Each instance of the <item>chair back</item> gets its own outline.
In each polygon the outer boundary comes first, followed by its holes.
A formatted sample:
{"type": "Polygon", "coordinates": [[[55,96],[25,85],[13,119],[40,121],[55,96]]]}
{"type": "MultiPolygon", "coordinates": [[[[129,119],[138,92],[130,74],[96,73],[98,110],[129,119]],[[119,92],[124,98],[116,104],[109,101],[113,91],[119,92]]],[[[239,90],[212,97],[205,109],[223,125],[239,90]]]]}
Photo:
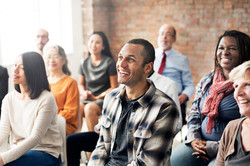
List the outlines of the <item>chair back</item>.
{"type": "Polygon", "coordinates": [[[57,121],[58,121],[59,128],[61,135],[63,139],[63,142],[61,155],[62,161],[61,166],[67,166],[67,160],[66,145],[66,121],[62,116],[58,115],[57,121]]]}

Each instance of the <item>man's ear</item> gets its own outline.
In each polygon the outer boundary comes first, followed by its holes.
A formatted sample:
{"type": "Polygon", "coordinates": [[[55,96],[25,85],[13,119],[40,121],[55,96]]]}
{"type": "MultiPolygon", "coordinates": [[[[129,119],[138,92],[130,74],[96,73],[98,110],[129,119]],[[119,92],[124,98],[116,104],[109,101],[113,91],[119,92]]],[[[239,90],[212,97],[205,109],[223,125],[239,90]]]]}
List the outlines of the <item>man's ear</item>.
{"type": "Polygon", "coordinates": [[[150,73],[153,68],[153,62],[152,62],[145,64],[144,69],[144,70],[146,74],[150,73]]]}

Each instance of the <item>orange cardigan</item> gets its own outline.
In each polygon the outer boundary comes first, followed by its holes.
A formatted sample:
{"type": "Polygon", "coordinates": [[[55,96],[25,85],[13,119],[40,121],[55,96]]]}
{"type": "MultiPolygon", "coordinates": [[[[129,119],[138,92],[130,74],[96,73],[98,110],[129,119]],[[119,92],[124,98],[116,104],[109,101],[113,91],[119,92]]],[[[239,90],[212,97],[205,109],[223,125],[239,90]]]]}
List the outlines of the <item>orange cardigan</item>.
{"type": "Polygon", "coordinates": [[[70,134],[75,132],[77,130],[78,126],[78,120],[79,100],[79,92],[77,82],[73,78],[69,76],[66,76],[60,80],[56,83],[50,84],[51,92],[54,96],[55,97],[58,108],[58,114],[59,114],[65,118],[66,122],[66,134],[70,134]]]}

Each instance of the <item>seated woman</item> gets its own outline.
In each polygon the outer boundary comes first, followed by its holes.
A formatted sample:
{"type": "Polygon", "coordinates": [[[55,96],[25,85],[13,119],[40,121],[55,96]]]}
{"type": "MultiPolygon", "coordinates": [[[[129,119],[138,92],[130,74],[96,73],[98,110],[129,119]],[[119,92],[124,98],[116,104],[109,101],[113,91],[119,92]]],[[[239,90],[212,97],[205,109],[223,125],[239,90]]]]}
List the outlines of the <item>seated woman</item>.
{"type": "Polygon", "coordinates": [[[2,107],[2,115],[0,123],[0,146],[10,136],[10,148],[7,152],[0,153],[0,166],[21,166],[25,165],[48,166],[54,165],[55,166],[59,166],[61,162],[60,156],[62,140],[57,121],[57,106],[54,97],[50,92],[49,85],[46,74],[44,62],[40,54],[33,52],[29,52],[19,55],[12,69],[13,81],[15,85],[15,91],[8,93],[3,100],[2,107]]]}
{"type": "Polygon", "coordinates": [[[102,32],[94,32],[90,37],[88,42],[89,56],[85,57],[82,62],[79,69],[79,79],[80,97],[81,101],[80,106],[82,114],[85,116],[88,130],[90,131],[94,131],[94,127],[98,122],[99,115],[103,114],[102,113],[103,98],[109,90],[116,88],[118,86],[117,77],[116,66],[115,62],[112,57],[110,50],[108,41],[106,35],[102,32]]]}
{"type": "Polygon", "coordinates": [[[173,149],[170,160],[171,160],[171,166],[187,166],[214,165],[216,155],[218,151],[219,141],[224,130],[229,121],[240,118],[239,108],[233,96],[233,92],[234,90],[232,82],[228,80],[230,71],[235,67],[250,59],[250,38],[247,34],[234,30],[227,31],[219,38],[215,53],[215,69],[203,77],[197,86],[195,96],[188,119],[188,129],[187,138],[185,142],[173,149]]]}
{"type": "Polygon", "coordinates": [[[68,65],[68,61],[65,52],[63,48],[57,45],[53,46],[50,46],[46,51],[45,56],[46,66],[49,73],[48,77],[49,85],[50,83],[51,92],[54,96],[55,97],[58,108],[58,114],[65,118],[66,122],[66,134],[70,134],[75,132],[78,128],[78,121],[79,99],[79,92],[77,82],[71,76],[70,78],[71,73],[68,68],[67,63],[68,65]]]}
{"type": "Polygon", "coordinates": [[[225,129],[220,141],[219,149],[215,164],[217,166],[234,166],[238,165],[243,166],[250,166],[250,142],[249,144],[250,136],[250,79],[250,61],[248,61],[235,68],[231,71],[229,75],[230,79],[233,83],[235,89],[234,96],[240,109],[240,113],[246,117],[238,119],[230,122],[225,129]]]}

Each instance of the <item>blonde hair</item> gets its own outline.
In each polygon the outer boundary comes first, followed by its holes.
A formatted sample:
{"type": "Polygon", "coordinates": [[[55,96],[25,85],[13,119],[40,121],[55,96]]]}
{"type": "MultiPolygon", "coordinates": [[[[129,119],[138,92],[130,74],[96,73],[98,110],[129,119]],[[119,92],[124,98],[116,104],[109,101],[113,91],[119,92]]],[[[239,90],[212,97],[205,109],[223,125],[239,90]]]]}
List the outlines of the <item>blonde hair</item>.
{"type": "Polygon", "coordinates": [[[236,67],[229,73],[229,77],[230,81],[234,82],[235,81],[240,78],[244,77],[245,73],[249,70],[250,70],[250,60],[248,61],[247,61],[236,67]]]}

